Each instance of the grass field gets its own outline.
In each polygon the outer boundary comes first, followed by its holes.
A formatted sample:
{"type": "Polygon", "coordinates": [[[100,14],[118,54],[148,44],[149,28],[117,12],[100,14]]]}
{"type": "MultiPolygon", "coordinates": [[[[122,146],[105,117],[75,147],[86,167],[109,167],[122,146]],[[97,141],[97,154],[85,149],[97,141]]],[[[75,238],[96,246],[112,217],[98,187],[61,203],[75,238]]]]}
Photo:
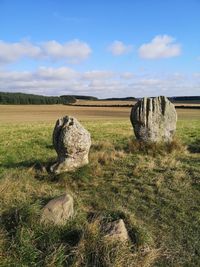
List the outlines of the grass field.
{"type": "Polygon", "coordinates": [[[47,266],[102,267],[195,266],[200,266],[200,230],[199,226],[200,220],[200,117],[200,110],[178,110],[179,118],[176,137],[176,141],[171,145],[145,146],[141,147],[134,139],[131,125],[128,118],[130,109],[126,108],[90,108],[59,106],[0,106],[0,208],[1,216],[0,227],[0,266],[47,266]],[[57,157],[51,140],[55,119],[66,114],[76,115],[91,133],[92,139],[92,145],[90,153],[90,164],[74,172],[55,176],[47,172],[45,168],[57,157]],[[41,226],[39,222],[40,212],[42,208],[48,200],[67,191],[73,195],[75,203],[75,217],[62,227],[41,226]],[[131,238],[128,244],[122,244],[105,242],[100,230],[102,221],[110,221],[123,217],[131,238]]]}

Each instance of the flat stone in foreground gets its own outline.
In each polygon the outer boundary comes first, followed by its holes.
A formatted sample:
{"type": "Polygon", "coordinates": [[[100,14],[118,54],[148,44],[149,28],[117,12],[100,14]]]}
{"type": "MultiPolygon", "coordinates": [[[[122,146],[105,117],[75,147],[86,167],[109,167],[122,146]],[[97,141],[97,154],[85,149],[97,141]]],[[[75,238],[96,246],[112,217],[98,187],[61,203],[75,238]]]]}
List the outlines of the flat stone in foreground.
{"type": "Polygon", "coordinates": [[[48,224],[60,225],[64,225],[70,217],[72,217],[74,213],[73,203],[73,199],[71,195],[67,193],[66,193],[48,202],[44,207],[42,211],[41,218],[41,223],[48,224]]]}

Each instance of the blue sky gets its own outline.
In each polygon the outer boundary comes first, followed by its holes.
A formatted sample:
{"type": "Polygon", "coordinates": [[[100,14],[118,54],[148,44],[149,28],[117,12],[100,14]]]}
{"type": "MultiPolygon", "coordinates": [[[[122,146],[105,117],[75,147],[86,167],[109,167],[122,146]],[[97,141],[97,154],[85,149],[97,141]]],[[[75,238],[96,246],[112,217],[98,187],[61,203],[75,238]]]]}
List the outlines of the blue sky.
{"type": "Polygon", "coordinates": [[[0,91],[17,91],[48,95],[75,94],[85,94],[94,95],[99,97],[146,96],[165,95],[169,96],[178,95],[200,95],[200,33],[199,29],[200,23],[200,0],[127,0],[122,1],[116,0],[98,1],[86,0],[82,1],[52,0],[17,0],[0,0],[0,91]]]}

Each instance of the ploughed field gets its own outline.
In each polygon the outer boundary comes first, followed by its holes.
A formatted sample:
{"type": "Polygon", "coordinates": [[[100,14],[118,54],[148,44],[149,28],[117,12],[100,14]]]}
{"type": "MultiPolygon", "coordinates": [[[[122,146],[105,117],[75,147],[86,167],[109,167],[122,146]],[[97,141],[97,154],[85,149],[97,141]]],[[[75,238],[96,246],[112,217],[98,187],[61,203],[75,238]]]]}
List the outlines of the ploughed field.
{"type": "Polygon", "coordinates": [[[110,108],[72,107],[57,105],[59,106],[0,106],[0,210],[1,214],[0,227],[0,266],[100,266],[104,267],[151,266],[200,266],[200,260],[200,157],[200,110],[177,110],[179,119],[177,126],[176,140],[170,145],[150,145],[140,146],[134,139],[132,127],[129,120],[130,108],[110,108]],[[55,176],[47,171],[49,164],[55,160],[56,154],[52,144],[52,133],[56,119],[64,115],[72,115],[78,118],[86,129],[90,131],[92,139],[92,145],[89,156],[90,164],[76,171],[55,176]],[[48,226],[40,226],[40,212],[43,206],[51,199],[62,194],[66,190],[74,196],[75,215],[64,227],[48,226]],[[125,221],[130,237],[129,244],[124,244],[105,242],[101,233],[101,222],[115,220],[121,218],[125,221]]]}

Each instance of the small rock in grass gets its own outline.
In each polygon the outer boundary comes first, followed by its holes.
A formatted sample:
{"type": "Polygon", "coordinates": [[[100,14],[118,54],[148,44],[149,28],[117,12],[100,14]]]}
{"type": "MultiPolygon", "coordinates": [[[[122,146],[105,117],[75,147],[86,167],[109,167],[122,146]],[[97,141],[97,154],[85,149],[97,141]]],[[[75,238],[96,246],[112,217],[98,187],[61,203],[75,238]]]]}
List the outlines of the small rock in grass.
{"type": "Polygon", "coordinates": [[[47,203],[44,207],[42,211],[41,219],[41,223],[48,224],[60,225],[64,225],[69,218],[73,216],[74,212],[73,203],[73,199],[71,195],[67,193],[64,194],[54,199],[53,199],[47,203]]]}
{"type": "Polygon", "coordinates": [[[124,221],[121,219],[108,223],[104,226],[105,238],[107,238],[111,240],[116,240],[122,242],[128,241],[129,239],[128,231],[127,230],[124,221]]]}

